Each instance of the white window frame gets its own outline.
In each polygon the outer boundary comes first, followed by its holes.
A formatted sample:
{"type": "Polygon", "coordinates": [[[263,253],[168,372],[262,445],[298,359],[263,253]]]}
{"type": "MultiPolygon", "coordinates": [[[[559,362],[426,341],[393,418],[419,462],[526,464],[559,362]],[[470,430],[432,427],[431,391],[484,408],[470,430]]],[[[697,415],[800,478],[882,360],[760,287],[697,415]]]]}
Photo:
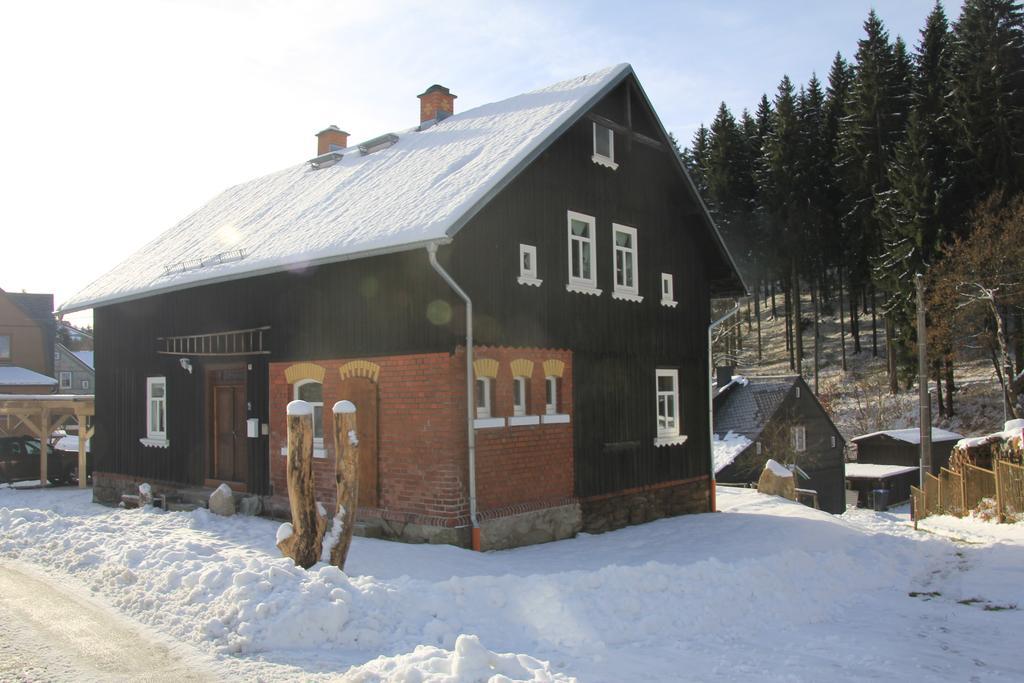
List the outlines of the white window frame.
{"type": "Polygon", "coordinates": [[[806,452],[806,428],[802,425],[798,425],[791,427],[791,443],[792,447],[795,452],[806,452]]]}
{"type": "Polygon", "coordinates": [[[493,380],[489,377],[477,377],[475,386],[476,388],[476,394],[475,398],[476,404],[476,419],[487,419],[492,417],[492,407],[491,402],[492,384],[493,380]],[[483,399],[483,405],[481,405],[481,396],[483,399]]]}
{"type": "Polygon", "coordinates": [[[515,376],[513,379],[513,416],[519,417],[527,415],[528,391],[528,385],[527,378],[523,376],[515,376]],[[518,401],[517,398],[517,391],[518,393],[518,401]]]}
{"type": "Polygon", "coordinates": [[[567,241],[568,283],[565,288],[571,292],[600,295],[601,291],[597,286],[596,219],[592,216],[573,211],[567,211],[567,241]],[[580,243],[579,251],[581,255],[580,270],[582,274],[582,254],[585,246],[589,249],[590,257],[590,277],[574,277],[573,258],[574,253],[573,246],[575,241],[580,243]],[[573,235],[572,228],[574,220],[588,225],[588,237],[585,238],[573,235]]]}
{"type": "Polygon", "coordinates": [[[661,273],[661,305],[669,307],[674,307],[678,304],[674,296],[674,278],[673,274],[667,273],[661,273]]]}
{"type": "MultiPolygon", "coordinates": [[[[323,450],[324,446],[323,408],[324,404],[322,399],[320,402],[308,401],[309,405],[313,408],[313,441],[314,449],[318,449],[323,450]],[[316,438],[316,431],[319,424],[321,436],[316,438]],[[319,407],[319,419],[317,414],[319,407]]],[[[323,383],[319,382],[315,379],[310,378],[298,381],[293,386],[293,400],[300,400],[299,395],[300,388],[309,384],[321,384],[321,398],[323,398],[323,383]]]]}
{"type": "Polygon", "coordinates": [[[545,379],[545,415],[554,415],[558,413],[558,378],[555,376],[547,376],[545,379]]]}
{"type": "MultiPolygon", "coordinates": [[[[638,262],[637,229],[613,222],[612,244],[613,248],[612,258],[613,276],[613,298],[642,303],[643,297],[638,295],[638,287],[639,275],[638,262]],[[624,265],[627,258],[632,261],[632,284],[620,283],[619,258],[621,253],[624,265]],[[631,247],[622,247],[617,244],[617,235],[620,233],[627,235],[631,238],[631,247]]],[[[621,272],[625,277],[625,267],[621,272]]]]}
{"type": "Polygon", "coordinates": [[[80,385],[81,389],[86,390],[90,389],[90,380],[88,379],[84,379],[80,380],[80,385]]]}
{"type": "Polygon", "coordinates": [[[830,447],[834,449],[835,448],[837,447],[837,439],[835,435],[831,435],[833,436],[830,436],[830,447]]]}
{"type": "Polygon", "coordinates": [[[519,275],[516,281],[522,285],[527,285],[539,287],[543,281],[537,277],[537,251],[536,246],[524,244],[519,244],[519,275]],[[529,257],[531,268],[527,269],[524,264],[524,257],[528,255],[529,257]]]}
{"type": "Polygon", "coordinates": [[[73,382],[73,373],[70,371],[59,371],[59,389],[71,389],[73,382]]]}
{"type": "Polygon", "coordinates": [[[618,166],[614,159],[615,155],[615,148],[614,144],[615,138],[614,131],[609,127],[593,122],[593,148],[592,161],[598,164],[616,170],[618,166]],[[603,132],[607,132],[609,152],[609,155],[598,154],[597,148],[598,136],[603,132]]]}
{"type": "Polygon", "coordinates": [[[6,351],[1,353],[0,354],[0,361],[7,362],[12,360],[13,354],[13,337],[9,334],[0,334],[0,339],[6,339],[6,351]]]}
{"type": "Polygon", "coordinates": [[[161,376],[147,377],[147,389],[146,393],[147,399],[146,417],[147,439],[156,442],[166,442],[167,438],[167,388],[166,377],[161,376]],[[154,408],[159,410],[162,421],[162,430],[153,428],[154,408]],[[153,387],[160,385],[163,390],[163,397],[153,397],[153,387]]]}
{"type": "Polygon", "coordinates": [[[656,423],[658,440],[670,440],[680,436],[680,422],[678,369],[657,369],[655,386],[656,400],[656,423]],[[664,418],[667,423],[670,416],[673,424],[662,426],[663,417],[662,410],[663,399],[671,399],[671,415],[666,411],[664,418]],[[665,377],[672,378],[672,388],[669,392],[660,389],[660,380],[665,377]]]}

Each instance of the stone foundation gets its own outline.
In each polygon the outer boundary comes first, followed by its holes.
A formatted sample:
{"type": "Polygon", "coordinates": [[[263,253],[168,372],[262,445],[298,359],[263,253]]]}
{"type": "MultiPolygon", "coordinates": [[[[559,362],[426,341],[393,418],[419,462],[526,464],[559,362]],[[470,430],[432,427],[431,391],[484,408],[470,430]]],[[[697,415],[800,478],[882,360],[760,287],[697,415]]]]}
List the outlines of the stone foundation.
{"type": "Polygon", "coordinates": [[[582,531],[589,533],[600,533],[662,518],[710,511],[710,493],[708,476],[668,483],[646,488],[589,498],[581,500],[582,518],[582,531]]]}
{"type": "Polygon", "coordinates": [[[122,500],[122,494],[137,495],[139,485],[144,482],[150,484],[154,496],[166,495],[173,496],[177,494],[181,487],[173,483],[150,480],[118,474],[94,472],[92,489],[93,495],[93,502],[111,506],[118,506],[122,500]]]}
{"type": "Polygon", "coordinates": [[[499,550],[572,538],[582,529],[582,511],[578,501],[561,506],[546,508],[487,519],[481,519],[481,550],[499,550]]]}

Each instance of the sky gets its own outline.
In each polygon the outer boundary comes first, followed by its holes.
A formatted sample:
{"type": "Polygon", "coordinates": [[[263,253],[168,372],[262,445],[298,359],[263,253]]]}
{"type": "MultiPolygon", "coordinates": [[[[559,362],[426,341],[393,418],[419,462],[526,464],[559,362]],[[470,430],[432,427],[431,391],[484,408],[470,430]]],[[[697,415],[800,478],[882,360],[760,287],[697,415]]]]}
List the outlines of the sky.
{"type": "MultiPolygon", "coordinates": [[[[219,0],[50,2],[37,0],[5,6],[0,31],[0,80],[4,94],[0,116],[0,288],[9,291],[53,292],[58,305],[230,186],[314,157],[316,132],[333,123],[349,132],[353,143],[418,124],[418,94],[436,82],[456,93],[456,113],[624,61],[631,63],[667,129],[686,144],[701,122],[709,123],[722,100],[736,113],[755,106],[763,91],[771,95],[783,74],[802,84],[815,72],[824,81],[836,50],[851,59],[869,9],[874,6],[890,31],[913,47],[934,0],[733,0],[538,2],[329,2],[322,0],[219,0]]],[[[960,0],[944,3],[952,20],[960,10],[960,0]]],[[[87,312],[68,317],[75,324],[91,323],[87,312]]]]}

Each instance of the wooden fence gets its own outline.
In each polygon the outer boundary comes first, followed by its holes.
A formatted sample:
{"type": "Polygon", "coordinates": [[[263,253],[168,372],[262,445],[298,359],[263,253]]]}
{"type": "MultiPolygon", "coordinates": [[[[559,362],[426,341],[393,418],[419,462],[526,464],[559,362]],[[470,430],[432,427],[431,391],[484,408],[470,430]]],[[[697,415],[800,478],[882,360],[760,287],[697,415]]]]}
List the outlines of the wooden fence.
{"type": "Polygon", "coordinates": [[[1024,466],[996,459],[994,471],[965,463],[961,464],[958,472],[942,468],[938,477],[926,472],[923,490],[916,487],[911,487],[912,513],[915,524],[920,520],[932,515],[947,514],[961,517],[973,511],[987,508],[994,511],[999,522],[1014,522],[1024,520],[1024,466]]]}

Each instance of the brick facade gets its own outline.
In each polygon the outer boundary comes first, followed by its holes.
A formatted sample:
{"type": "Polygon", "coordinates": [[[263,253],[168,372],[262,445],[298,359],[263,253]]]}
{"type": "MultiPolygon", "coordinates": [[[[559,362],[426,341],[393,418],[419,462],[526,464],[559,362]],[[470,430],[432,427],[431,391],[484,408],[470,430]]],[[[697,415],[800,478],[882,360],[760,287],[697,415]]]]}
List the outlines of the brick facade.
{"type": "MultiPolygon", "coordinates": [[[[354,360],[365,360],[379,368],[375,377],[378,390],[378,435],[377,462],[379,507],[360,507],[360,520],[379,519],[433,526],[464,526],[469,523],[468,468],[466,453],[465,352],[461,347],[453,354],[443,353],[350,359],[308,360],[323,369],[324,429],[324,456],[314,460],[317,498],[329,504],[335,499],[331,406],[343,397],[341,369],[354,360]]],[[[477,476],[478,510],[500,516],[502,509],[513,515],[518,506],[564,505],[573,495],[572,422],[477,429],[477,476]]],[[[512,360],[525,359],[534,362],[528,388],[528,413],[542,415],[545,408],[544,361],[558,360],[565,365],[559,387],[559,413],[572,416],[571,353],[567,351],[483,347],[475,350],[476,357],[498,360],[499,370],[495,380],[493,416],[512,416],[512,360]]],[[[285,455],[281,454],[287,443],[285,407],[293,397],[294,386],[285,375],[294,362],[269,364],[271,483],[275,496],[286,496],[285,455]]]]}

